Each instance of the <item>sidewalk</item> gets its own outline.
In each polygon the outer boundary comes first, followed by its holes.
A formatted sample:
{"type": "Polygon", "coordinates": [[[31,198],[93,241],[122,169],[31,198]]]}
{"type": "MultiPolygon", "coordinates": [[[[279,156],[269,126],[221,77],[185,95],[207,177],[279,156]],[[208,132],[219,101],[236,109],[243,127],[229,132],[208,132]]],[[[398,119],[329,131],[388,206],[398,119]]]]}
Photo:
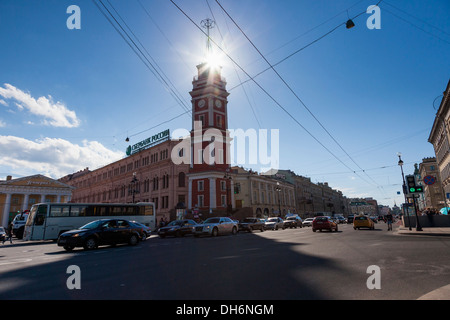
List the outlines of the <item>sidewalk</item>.
{"type": "Polygon", "coordinates": [[[395,232],[400,235],[416,235],[437,236],[450,236],[450,227],[440,227],[422,228],[422,231],[416,231],[416,227],[412,227],[409,231],[409,227],[399,226],[397,230],[395,232]]]}

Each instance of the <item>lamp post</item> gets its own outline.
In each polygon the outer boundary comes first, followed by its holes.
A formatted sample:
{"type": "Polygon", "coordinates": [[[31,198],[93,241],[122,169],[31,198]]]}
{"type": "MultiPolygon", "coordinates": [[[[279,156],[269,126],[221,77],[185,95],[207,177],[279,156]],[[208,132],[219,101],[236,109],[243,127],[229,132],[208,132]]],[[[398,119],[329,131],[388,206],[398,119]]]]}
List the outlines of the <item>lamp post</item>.
{"type": "Polygon", "coordinates": [[[230,216],[231,216],[232,207],[231,200],[231,183],[232,177],[229,172],[229,168],[227,168],[224,177],[226,180],[225,184],[226,182],[227,200],[227,215],[230,216]],[[228,186],[228,182],[227,180],[231,181],[230,182],[230,186],[228,186]]]}
{"type": "Polygon", "coordinates": [[[280,199],[281,193],[281,188],[279,182],[277,182],[277,187],[275,189],[278,193],[278,200],[279,212],[278,216],[282,217],[281,216],[281,197],[280,199]]]}
{"type": "MultiPolygon", "coordinates": [[[[405,201],[405,205],[403,207],[403,213],[405,216],[405,206],[407,202],[406,189],[406,184],[404,174],[402,167],[404,163],[401,158],[401,152],[397,153],[399,159],[398,163],[399,167],[400,165],[403,182],[403,192],[405,201]]],[[[412,230],[410,220],[409,214],[408,213],[408,218],[409,230],[412,230]]]]}
{"type": "Polygon", "coordinates": [[[136,172],[133,172],[133,177],[131,181],[132,185],[132,203],[135,203],[135,194],[137,193],[136,188],[136,184],[138,181],[138,179],[136,177],[136,172]]]}

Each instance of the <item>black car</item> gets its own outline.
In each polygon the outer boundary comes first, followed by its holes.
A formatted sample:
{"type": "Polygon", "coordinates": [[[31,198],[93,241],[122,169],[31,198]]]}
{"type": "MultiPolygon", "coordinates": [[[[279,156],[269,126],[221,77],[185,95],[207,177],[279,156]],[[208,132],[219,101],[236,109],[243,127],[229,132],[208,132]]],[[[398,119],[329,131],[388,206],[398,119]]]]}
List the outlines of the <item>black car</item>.
{"type": "Polygon", "coordinates": [[[162,239],[166,236],[173,236],[178,237],[183,236],[187,234],[193,234],[195,230],[195,228],[198,224],[193,220],[187,219],[183,219],[185,220],[175,220],[171,222],[166,226],[159,228],[158,233],[158,234],[162,239]]]}
{"type": "Polygon", "coordinates": [[[128,221],[132,224],[136,225],[137,227],[142,229],[142,239],[140,240],[145,240],[149,237],[151,236],[151,228],[139,222],[135,221],[128,221]]]}
{"type": "Polygon", "coordinates": [[[240,231],[246,231],[251,232],[254,230],[260,230],[261,232],[265,230],[265,223],[263,222],[258,218],[249,217],[244,219],[238,224],[239,230],[240,231]]]}
{"type": "Polygon", "coordinates": [[[143,236],[142,234],[142,229],[126,220],[120,219],[101,219],[89,223],[77,229],[62,233],[57,240],[58,246],[62,246],[65,250],[70,251],[77,247],[82,247],[87,250],[96,248],[100,245],[114,245],[123,243],[127,243],[131,245],[136,245],[143,236]]]}

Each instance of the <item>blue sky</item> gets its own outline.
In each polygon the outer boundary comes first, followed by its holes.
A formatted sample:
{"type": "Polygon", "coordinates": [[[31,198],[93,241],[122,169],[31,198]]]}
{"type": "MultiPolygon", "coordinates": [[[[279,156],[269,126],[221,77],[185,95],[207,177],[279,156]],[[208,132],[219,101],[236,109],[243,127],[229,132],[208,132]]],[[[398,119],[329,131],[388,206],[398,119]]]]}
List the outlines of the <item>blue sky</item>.
{"type": "MultiPolygon", "coordinates": [[[[432,145],[427,141],[442,94],[449,80],[450,23],[448,16],[450,5],[448,1],[389,0],[380,2],[381,29],[368,30],[366,20],[372,15],[364,13],[354,19],[356,26],[349,30],[342,26],[315,43],[277,65],[275,69],[331,135],[326,132],[271,69],[254,78],[292,117],[287,114],[253,82],[240,83],[248,78],[241,68],[252,77],[267,68],[267,64],[214,0],[173,0],[198,26],[204,18],[215,18],[216,24],[210,35],[241,67],[233,64],[226,56],[222,56],[222,72],[229,90],[229,127],[235,129],[280,129],[280,167],[311,178],[312,182],[326,182],[349,197],[374,197],[379,203],[390,205],[402,203],[400,169],[397,165],[397,151],[402,153],[405,173],[412,173],[414,164],[426,157],[434,156],[432,145]]],[[[129,27],[142,45],[142,51],[176,91],[181,103],[141,61],[92,1],[27,1],[1,0],[0,8],[0,180],[9,175],[20,177],[39,173],[55,178],[89,167],[95,169],[125,156],[126,147],[166,129],[191,128],[191,119],[185,108],[190,105],[190,92],[197,65],[203,61],[206,44],[205,35],[168,0],[102,0],[124,28],[129,27]],[[68,30],[66,22],[71,15],[65,12],[71,4],[81,8],[81,29],[68,30]]],[[[275,64],[378,2],[369,0],[316,1],[220,0],[223,7],[271,64],[275,64]]],[[[98,0],[94,1],[106,12],[98,0]]],[[[215,52],[221,51],[213,45],[215,52]]]]}

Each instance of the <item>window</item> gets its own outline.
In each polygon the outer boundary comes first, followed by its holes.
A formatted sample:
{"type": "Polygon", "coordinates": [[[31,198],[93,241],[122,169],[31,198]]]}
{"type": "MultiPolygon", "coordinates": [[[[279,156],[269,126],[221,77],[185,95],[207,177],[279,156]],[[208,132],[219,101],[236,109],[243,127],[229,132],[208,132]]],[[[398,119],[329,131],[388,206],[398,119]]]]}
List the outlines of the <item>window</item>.
{"type": "Polygon", "coordinates": [[[204,207],[204,196],[202,195],[198,195],[198,207],[204,207]]]}
{"type": "Polygon", "coordinates": [[[221,181],[221,189],[222,191],[226,191],[226,181],[221,181]]]}
{"type": "Polygon", "coordinates": [[[184,172],[180,172],[178,176],[178,183],[179,187],[185,187],[185,174],[184,172]]]}
{"type": "Polygon", "coordinates": [[[54,206],[56,205],[52,205],[50,209],[50,216],[53,217],[67,217],[69,216],[70,206],[66,205],[60,206],[61,205],[54,206]]]}
{"type": "Polygon", "coordinates": [[[198,120],[201,121],[202,126],[205,126],[205,120],[204,115],[199,115],[198,120]]]}
{"type": "Polygon", "coordinates": [[[198,181],[198,191],[204,191],[204,181],[198,181]]]}
{"type": "Polygon", "coordinates": [[[221,195],[221,203],[222,207],[226,207],[227,205],[226,199],[226,195],[221,195]]]}
{"type": "Polygon", "coordinates": [[[216,123],[217,127],[218,127],[222,128],[223,126],[222,116],[218,115],[216,117],[216,123]]]}

